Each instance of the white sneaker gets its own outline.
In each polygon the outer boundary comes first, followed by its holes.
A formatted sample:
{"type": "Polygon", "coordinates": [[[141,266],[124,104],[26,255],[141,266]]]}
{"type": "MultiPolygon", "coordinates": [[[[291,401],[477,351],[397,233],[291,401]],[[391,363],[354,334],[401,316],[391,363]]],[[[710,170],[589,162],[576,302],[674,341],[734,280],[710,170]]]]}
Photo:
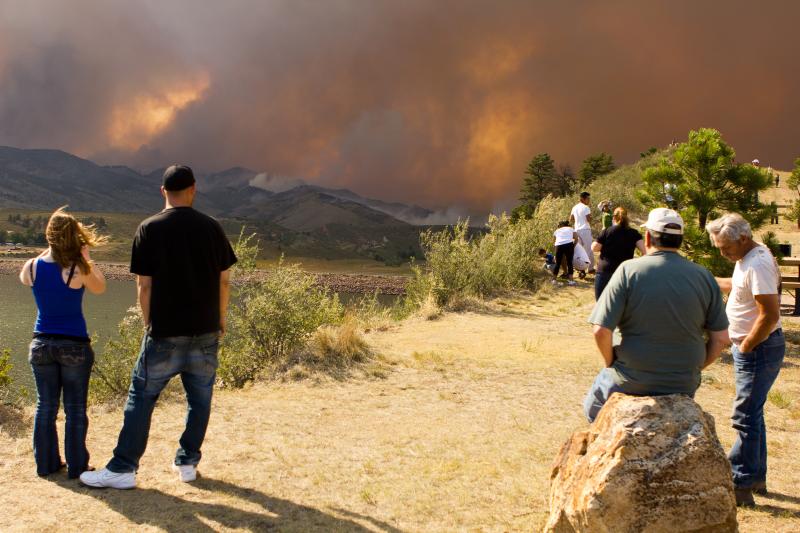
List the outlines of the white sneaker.
{"type": "Polygon", "coordinates": [[[182,482],[191,482],[196,480],[197,476],[197,470],[196,465],[177,465],[173,464],[173,470],[179,473],[179,477],[182,482]]]}
{"type": "Polygon", "coordinates": [[[109,471],[106,467],[98,471],[89,471],[83,472],[80,476],[80,481],[84,484],[91,487],[100,488],[133,489],[136,485],[135,473],[131,472],[123,473],[117,473],[109,471]]]}
{"type": "Polygon", "coordinates": [[[574,281],[571,280],[567,282],[567,285],[570,286],[575,286],[578,284],[574,281]]]}

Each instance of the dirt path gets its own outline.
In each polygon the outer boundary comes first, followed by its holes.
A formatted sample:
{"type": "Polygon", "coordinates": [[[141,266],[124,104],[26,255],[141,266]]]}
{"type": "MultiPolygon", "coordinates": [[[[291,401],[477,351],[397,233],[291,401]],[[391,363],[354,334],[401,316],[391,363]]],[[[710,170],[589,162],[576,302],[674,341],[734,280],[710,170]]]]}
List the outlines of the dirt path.
{"type": "MultiPolygon", "coordinates": [[[[183,423],[184,406],[167,402],[156,409],[148,451],[143,458],[136,491],[116,492],[85,489],[59,475],[52,482],[35,477],[27,427],[13,436],[0,432],[1,530],[184,531],[278,530],[294,531],[536,531],[546,520],[550,462],[570,432],[585,425],[578,406],[600,363],[585,320],[593,301],[588,286],[496,301],[484,308],[427,321],[416,318],[369,335],[370,342],[391,366],[386,378],[348,382],[261,384],[242,391],[223,391],[217,395],[201,467],[203,478],[195,484],[179,484],[169,467],[183,423]]],[[[800,468],[798,423],[800,419],[800,327],[795,319],[786,319],[792,350],[775,390],[780,394],[767,405],[770,454],[770,498],[757,497],[759,508],[740,512],[741,531],[800,531],[800,494],[795,477],[800,468]]],[[[698,401],[715,416],[723,446],[729,447],[733,438],[728,419],[733,387],[730,363],[712,366],[698,395],[698,401]]],[[[92,410],[89,444],[94,464],[103,465],[113,448],[121,420],[120,408],[92,410]]]]}

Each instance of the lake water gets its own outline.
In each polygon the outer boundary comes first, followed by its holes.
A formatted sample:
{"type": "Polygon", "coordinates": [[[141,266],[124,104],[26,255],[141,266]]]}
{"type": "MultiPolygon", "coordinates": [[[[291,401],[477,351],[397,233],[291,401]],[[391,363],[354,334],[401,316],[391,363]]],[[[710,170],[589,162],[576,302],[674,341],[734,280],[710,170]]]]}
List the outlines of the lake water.
{"type": "MultiPolygon", "coordinates": [[[[0,349],[7,348],[11,350],[12,374],[16,381],[27,387],[33,387],[33,380],[27,360],[28,349],[36,316],[36,309],[31,289],[21,284],[16,276],[0,275],[0,349]]],[[[107,340],[116,334],[118,325],[128,309],[136,303],[136,287],[132,281],[122,281],[108,280],[106,293],[99,296],[86,292],[83,307],[90,335],[96,336],[95,350],[99,351],[105,344],[107,340]]],[[[340,299],[345,306],[363,296],[358,294],[340,293],[340,299]]],[[[392,305],[398,300],[397,296],[379,295],[379,303],[388,306],[392,305]]]]}
{"type": "MultiPolygon", "coordinates": [[[[0,349],[7,348],[11,350],[11,359],[14,366],[12,372],[14,378],[24,385],[32,387],[33,383],[30,369],[27,361],[28,349],[36,316],[36,308],[31,289],[21,284],[16,276],[0,275],[0,349]]],[[[96,334],[98,338],[96,348],[103,346],[108,339],[116,333],[117,325],[131,306],[136,303],[136,291],[134,282],[108,280],[106,294],[98,296],[85,292],[84,311],[90,335],[96,334]]]]}

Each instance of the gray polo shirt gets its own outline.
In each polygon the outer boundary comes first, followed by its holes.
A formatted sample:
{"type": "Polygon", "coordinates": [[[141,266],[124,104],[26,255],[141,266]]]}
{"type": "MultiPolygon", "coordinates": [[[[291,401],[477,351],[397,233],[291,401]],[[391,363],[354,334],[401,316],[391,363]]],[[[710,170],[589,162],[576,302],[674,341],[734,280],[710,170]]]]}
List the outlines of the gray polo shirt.
{"type": "Polygon", "coordinates": [[[693,395],[700,383],[700,372],[706,357],[704,330],[721,331],[729,327],[719,287],[709,271],[674,252],[659,251],[640,258],[623,262],[614,274],[596,304],[588,322],[613,330],[618,327],[622,338],[621,343],[615,347],[616,359],[612,366],[617,375],[617,383],[626,393],[642,395],[681,393],[693,395]]]}

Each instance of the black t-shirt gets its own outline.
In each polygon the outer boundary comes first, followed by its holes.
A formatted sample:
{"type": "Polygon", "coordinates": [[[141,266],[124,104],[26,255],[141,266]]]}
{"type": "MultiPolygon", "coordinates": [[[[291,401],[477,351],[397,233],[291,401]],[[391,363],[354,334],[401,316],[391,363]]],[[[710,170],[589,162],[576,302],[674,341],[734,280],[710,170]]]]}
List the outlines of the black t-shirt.
{"type": "Polygon", "coordinates": [[[151,336],[155,337],[190,336],[214,332],[220,330],[220,273],[230,268],[237,260],[231,246],[220,225],[216,220],[189,207],[169,208],[141,223],[134,238],[130,270],[134,274],[153,277],[150,307],[151,336]]]}
{"type": "Polygon", "coordinates": [[[623,261],[633,258],[637,242],[642,239],[642,235],[638,231],[631,228],[616,224],[603,230],[595,241],[602,245],[597,271],[612,274],[623,261]]]}

